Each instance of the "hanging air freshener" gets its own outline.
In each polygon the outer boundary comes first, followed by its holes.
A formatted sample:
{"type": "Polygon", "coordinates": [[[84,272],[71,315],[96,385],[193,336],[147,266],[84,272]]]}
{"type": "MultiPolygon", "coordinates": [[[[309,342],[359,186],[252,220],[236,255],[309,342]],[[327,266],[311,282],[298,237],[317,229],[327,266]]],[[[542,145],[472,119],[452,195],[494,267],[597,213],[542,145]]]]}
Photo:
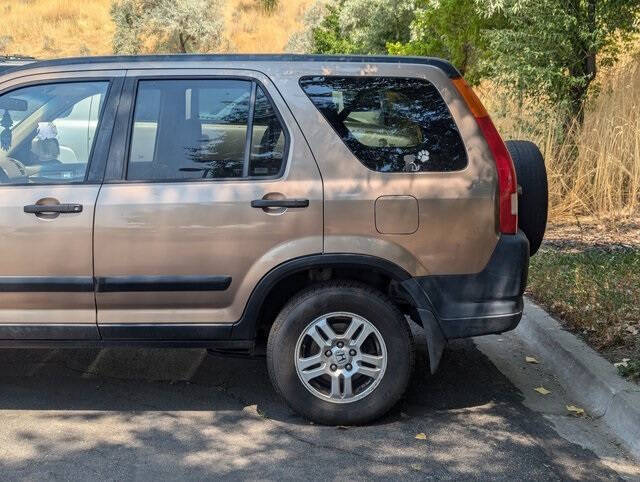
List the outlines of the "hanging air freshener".
{"type": "Polygon", "coordinates": [[[13,124],[9,111],[5,110],[1,121],[0,122],[0,126],[3,127],[3,131],[0,134],[0,149],[7,151],[10,149],[12,142],[12,134],[10,129],[13,124]]]}

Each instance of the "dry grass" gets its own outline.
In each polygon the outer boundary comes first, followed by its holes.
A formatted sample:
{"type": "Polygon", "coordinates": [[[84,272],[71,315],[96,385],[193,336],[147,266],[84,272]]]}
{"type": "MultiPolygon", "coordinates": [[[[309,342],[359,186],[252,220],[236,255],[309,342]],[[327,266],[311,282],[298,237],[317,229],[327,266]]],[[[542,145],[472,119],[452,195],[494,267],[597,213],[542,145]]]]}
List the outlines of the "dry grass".
{"type": "MultiPolygon", "coordinates": [[[[114,28],[109,12],[111,0],[0,0],[0,15],[2,26],[0,34],[0,54],[13,54],[31,55],[40,58],[62,57],[80,55],[98,55],[111,53],[114,28]]],[[[300,28],[303,13],[313,0],[281,0],[279,6],[270,14],[265,14],[257,0],[227,0],[223,13],[226,21],[225,45],[227,50],[233,52],[282,52],[291,34],[300,28]]]]}
{"type": "Polygon", "coordinates": [[[0,18],[2,18],[2,34],[11,37],[1,44],[5,54],[16,53],[44,58],[79,55],[91,55],[110,53],[114,27],[109,17],[110,0],[0,0],[0,18]]]}
{"type": "Polygon", "coordinates": [[[505,97],[490,86],[483,86],[480,91],[504,138],[523,138],[532,140],[538,144],[545,155],[549,178],[551,217],[556,219],[568,216],[585,215],[599,217],[626,217],[638,211],[640,192],[640,56],[630,55],[614,69],[603,71],[600,75],[599,82],[601,93],[587,106],[583,127],[574,126],[574,132],[564,140],[560,139],[557,119],[551,113],[547,116],[535,117],[531,114],[535,106],[505,101],[505,97]]]}
{"type": "Polygon", "coordinates": [[[279,5],[271,14],[265,14],[257,0],[228,0],[224,10],[227,30],[226,35],[228,43],[228,50],[241,53],[266,53],[283,51],[292,33],[301,28],[301,22],[305,11],[315,0],[280,0],[279,5]]]}

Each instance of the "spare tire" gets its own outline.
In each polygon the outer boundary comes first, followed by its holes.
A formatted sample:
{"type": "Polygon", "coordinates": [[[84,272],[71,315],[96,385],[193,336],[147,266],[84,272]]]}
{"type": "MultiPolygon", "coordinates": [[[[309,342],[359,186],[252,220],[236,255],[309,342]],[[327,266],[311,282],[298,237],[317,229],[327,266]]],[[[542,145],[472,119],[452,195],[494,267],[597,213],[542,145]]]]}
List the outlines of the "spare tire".
{"type": "Polygon", "coordinates": [[[514,163],[518,185],[520,189],[518,199],[518,219],[519,227],[528,238],[530,245],[530,256],[534,255],[538,250],[542,242],[546,227],[548,211],[548,187],[546,170],[542,154],[537,146],[530,141],[516,140],[510,140],[505,143],[514,163]]]}

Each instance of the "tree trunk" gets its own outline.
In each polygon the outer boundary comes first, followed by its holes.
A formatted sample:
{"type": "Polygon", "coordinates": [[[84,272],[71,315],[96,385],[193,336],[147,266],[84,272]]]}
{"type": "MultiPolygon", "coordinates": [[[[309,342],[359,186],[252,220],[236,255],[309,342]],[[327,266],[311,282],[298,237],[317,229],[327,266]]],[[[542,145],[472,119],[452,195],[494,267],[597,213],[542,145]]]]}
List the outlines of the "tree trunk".
{"type": "Polygon", "coordinates": [[[471,43],[465,43],[462,48],[463,56],[458,69],[463,77],[465,76],[470,62],[472,47],[471,43]]]}
{"type": "Polygon", "coordinates": [[[570,128],[574,121],[580,126],[584,123],[584,100],[585,100],[588,88],[586,85],[577,85],[572,88],[569,95],[569,115],[565,122],[565,132],[570,128]]]}
{"type": "Polygon", "coordinates": [[[178,36],[179,42],[179,46],[181,54],[182,53],[187,53],[187,45],[186,47],[187,40],[182,32],[180,32],[178,36]]]}
{"type": "MultiPolygon", "coordinates": [[[[587,40],[576,36],[573,44],[576,58],[580,59],[575,64],[569,67],[569,73],[573,78],[580,81],[570,89],[569,96],[569,110],[570,118],[566,121],[565,132],[574,120],[581,126],[584,121],[584,106],[587,96],[590,84],[595,79],[597,72],[597,51],[594,50],[595,38],[587,40]]],[[[574,5],[576,15],[580,15],[583,19],[585,28],[594,33],[597,31],[596,18],[596,6],[597,0],[588,0],[586,4],[586,11],[582,17],[579,12],[580,7],[577,1],[574,5]]]]}

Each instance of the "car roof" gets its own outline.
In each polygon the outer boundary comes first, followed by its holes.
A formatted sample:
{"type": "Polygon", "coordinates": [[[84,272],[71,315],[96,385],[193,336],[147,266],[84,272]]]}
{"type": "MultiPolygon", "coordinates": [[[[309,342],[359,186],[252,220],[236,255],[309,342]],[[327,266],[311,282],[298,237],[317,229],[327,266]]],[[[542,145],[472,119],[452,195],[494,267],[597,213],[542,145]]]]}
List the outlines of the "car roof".
{"type": "Polygon", "coordinates": [[[30,63],[14,70],[24,70],[34,68],[43,68],[60,66],[83,65],[152,63],[175,62],[280,62],[364,63],[420,64],[437,67],[443,71],[451,78],[461,77],[459,71],[449,62],[443,59],[427,57],[333,55],[268,54],[211,54],[207,55],[195,54],[175,54],[173,55],[106,56],[65,58],[41,61],[30,63]]]}

